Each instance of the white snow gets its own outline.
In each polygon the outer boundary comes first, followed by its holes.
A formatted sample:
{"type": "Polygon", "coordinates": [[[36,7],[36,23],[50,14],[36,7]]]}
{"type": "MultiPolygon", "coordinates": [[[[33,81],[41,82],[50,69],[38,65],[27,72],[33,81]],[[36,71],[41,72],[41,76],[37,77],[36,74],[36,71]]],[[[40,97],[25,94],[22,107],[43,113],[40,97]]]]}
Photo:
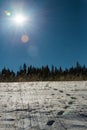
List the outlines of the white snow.
{"type": "Polygon", "coordinates": [[[0,83],[0,130],[87,130],[87,81],[73,81],[71,82],[37,82],[9,83],[0,83]]]}

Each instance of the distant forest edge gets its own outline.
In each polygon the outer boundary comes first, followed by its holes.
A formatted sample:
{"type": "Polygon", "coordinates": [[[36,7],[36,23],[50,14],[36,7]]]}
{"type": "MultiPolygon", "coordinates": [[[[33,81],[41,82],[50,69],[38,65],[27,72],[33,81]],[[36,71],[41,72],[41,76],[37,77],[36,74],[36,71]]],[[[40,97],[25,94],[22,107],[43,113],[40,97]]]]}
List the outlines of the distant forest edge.
{"type": "Polygon", "coordinates": [[[75,67],[72,67],[68,69],[67,68],[64,70],[60,67],[58,68],[53,65],[52,64],[51,70],[48,66],[48,65],[40,67],[41,68],[33,67],[32,65],[28,66],[25,64],[21,67],[20,68],[16,73],[13,71],[9,69],[6,69],[5,67],[1,70],[0,75],[0,82],[21,82],[36,81],[76,81],[87,80],[87,68],[84,64],[84,66],[82,66],[77,62],[75,67]]]}

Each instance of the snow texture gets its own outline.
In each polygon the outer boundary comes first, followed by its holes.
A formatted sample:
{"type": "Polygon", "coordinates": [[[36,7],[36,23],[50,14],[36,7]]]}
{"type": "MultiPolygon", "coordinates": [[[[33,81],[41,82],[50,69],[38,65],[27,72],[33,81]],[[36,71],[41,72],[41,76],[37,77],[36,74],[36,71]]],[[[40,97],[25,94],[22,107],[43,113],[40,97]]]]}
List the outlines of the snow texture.
{"type": "Polygon", "coordinates": [[[39,82],[11,83],[0,83],[0,130],[87,130],[87,81],[82,81],[76,82],[78,81],[72,82],[74,81],[70,82],[39,82]]]}

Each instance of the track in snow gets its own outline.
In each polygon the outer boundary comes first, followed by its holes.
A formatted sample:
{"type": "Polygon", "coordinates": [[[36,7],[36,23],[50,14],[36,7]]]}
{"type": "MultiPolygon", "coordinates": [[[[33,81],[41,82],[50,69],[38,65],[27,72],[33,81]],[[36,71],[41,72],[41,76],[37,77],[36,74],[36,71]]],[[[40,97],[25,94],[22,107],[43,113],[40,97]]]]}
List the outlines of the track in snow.
{"type": "Polygon", "coordinates": [[[0,130],[87,130],[87,81],[83,81],[81,82],[39,82],[19,83],[0,83],[0,130]]]}

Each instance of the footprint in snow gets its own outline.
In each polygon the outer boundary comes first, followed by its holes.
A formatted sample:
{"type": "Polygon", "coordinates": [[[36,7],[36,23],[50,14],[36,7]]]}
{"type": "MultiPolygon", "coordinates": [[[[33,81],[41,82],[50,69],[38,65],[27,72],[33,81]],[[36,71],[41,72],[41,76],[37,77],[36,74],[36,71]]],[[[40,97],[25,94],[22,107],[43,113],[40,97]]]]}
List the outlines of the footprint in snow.
{"type": "Polygon", "coordinates": [[[61,116],[62,114],[63,116],[64,111],[62,110],[58,112],[57,115],[61,116]]]}
{"type": "Polygon", "coordinates": [[[47,123],[48,126],[52,126],[55,121],[53,120],[49,120],[47,123]]]}

